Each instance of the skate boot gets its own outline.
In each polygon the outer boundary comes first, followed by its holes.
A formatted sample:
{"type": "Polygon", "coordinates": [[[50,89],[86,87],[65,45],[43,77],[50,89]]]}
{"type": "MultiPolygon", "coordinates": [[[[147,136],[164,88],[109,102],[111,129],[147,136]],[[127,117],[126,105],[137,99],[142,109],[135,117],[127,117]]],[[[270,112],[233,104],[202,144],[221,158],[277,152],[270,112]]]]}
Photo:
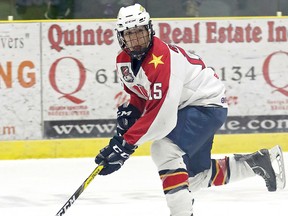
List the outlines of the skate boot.
{"type": "Polygon", "coordinates": [[[235,160],[238,161],[246,161],[250,167],[251,167],[255,174],[256,174],[262,177],[265,181],[268,191],[275,191],[278,189],[282,189],[284,188],[286,183],[284,163],[283,159],[283,155],[280,146],[276,146],[269,150],[267,149],[262,149],[254,153],[250,154],[235,154],[235,160]],[[273,166],[273,162],[275,161],[277,162],[275,168],[273,166]]]}

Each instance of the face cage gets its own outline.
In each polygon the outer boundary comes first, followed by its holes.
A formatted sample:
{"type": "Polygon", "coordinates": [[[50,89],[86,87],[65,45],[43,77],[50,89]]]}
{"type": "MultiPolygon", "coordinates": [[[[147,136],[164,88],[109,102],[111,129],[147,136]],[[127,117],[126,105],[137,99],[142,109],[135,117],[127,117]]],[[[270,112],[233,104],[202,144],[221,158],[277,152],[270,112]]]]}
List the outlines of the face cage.
{"type": "Polygon", "coordinates": [[[149,37],[149,41],[150,39],[148,46],[140,51],[130,51],[130,50],[127,46],[126,42],[123,35],[124,31],[118,32],[120,31],[117,31],[117,35],[118,41],[122,50],[124,50],[127,54],[133,58],[141,59],[144,55],[148,52],[152,45],[152,42],[153,36],[155,33],[152,27],[151,20],[148,25],[145,25],[145,27],[148,31],[149,37]]]}

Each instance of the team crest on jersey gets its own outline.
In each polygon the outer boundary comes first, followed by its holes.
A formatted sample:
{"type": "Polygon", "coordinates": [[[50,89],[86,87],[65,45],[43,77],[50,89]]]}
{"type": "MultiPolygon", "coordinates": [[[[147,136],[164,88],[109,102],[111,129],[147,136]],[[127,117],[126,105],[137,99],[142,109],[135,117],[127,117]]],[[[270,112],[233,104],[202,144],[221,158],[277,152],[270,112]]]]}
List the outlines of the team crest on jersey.
{"type": "Polygon", "coordinates": [[[134,80],[133,75],[132,77],[132,72],[131,74],[128,66],[122,66],[120,69],[123,76],[123,79],[127,82],[133,82],[134,80]]]}

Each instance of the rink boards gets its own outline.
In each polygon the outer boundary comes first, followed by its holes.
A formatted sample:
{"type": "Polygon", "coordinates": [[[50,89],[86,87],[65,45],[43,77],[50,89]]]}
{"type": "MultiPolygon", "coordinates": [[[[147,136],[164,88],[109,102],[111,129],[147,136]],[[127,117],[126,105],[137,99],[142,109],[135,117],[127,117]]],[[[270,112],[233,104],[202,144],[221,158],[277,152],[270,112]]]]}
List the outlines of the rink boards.
{"type": "MultiPolygon", "coordinates": [[[[115,69],[114,60],[120,48],[115,33],[115,20],[63,20],[58,22],[48,21],[14,22],[1,21],[0,42],[0,102],[0,159],[56,158],[94,157],[116,132],[115,114],[118,106],[129,99],[122,89],[115,69]]],[[[229,111],[227,120],[215,138],[213,153],[251,152],[261,148],[281,145],[284,151],[288,151],[288,105],[287,72],[282,69],[288,67],[287,35],[288,17],[244,17],[240,18],[153,19],[153,26],[157,36],[168,43],[175,43],[192,53],[196,52],[206,59],[207,66],[212,67],[227,87],[227,99],[229,111]]],[[[135,155],[150,155],[150,143],[145,143],[136,151],[135,155]]]]}
{"type": "MultiPolygon", "coordinates": [[[[0,159],[18,159],[41,158],[66,158],[89,157],[94,157],[99,151],[103,147],[108,144],[109,138],[97,138],[95,139],[65,139],[43,140],[12,141],[0,141],[0,159]]],[[[231,135],[216,135],[215,138],[212,153],[215,154],[247,152],[251,152],[263,148],[269,148],[277,144],[281,146],[284,151],[288,151],[288,133],[277,133],[275,134],[253,134],[231,135]]],[[[145,156],[150,155],[150,150],[151,142],[145,143],[138,148],[134,155],[137,156],[145,156]]]]}

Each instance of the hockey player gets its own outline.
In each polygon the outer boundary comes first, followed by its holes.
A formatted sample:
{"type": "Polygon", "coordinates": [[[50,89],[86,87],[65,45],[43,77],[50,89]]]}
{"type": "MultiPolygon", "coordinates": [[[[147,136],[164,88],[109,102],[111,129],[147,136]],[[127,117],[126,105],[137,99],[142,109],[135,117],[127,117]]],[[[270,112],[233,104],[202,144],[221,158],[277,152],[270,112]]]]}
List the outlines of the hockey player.
{"type": "Polygon", "coordinates": [[[222,185],[256,175],[260,175],[265,181],[269,191],[285,188],[285,177],[282,151],[278,145],[271,150],[263,149],[251,154],[239,154],[221,159],[211,159],[211,152],[214,135],[225,121],[227,116],[227,105],[225,95],[225,88],[213,70],[207,67],[199,56],[192,54],[177,46],[165,43],[155,36],[149,14],[141,5],[137,4],[121,8],[118,15],[116,28],[119,43],[123,51],[117,57],[117,69],[125,90],[130,96],[130,103],[120,106],[117,113],[118,129],[118,134],[113,137],[107,146],[100,151],[95,160],[97,164],[103,163],[106,165],[99,175],[107,175],[119,169],[123,164],[136,149],[140,145],[148,141],[153,141],[151,148],[151,156],[158,169],[168,206],[172,216],[189,216],[193,215],[192,201],[193,197],[193,192],[201,188],[222,185]],[[273,171],[272,160],[278,161],[278,172],[273,171]]]}

